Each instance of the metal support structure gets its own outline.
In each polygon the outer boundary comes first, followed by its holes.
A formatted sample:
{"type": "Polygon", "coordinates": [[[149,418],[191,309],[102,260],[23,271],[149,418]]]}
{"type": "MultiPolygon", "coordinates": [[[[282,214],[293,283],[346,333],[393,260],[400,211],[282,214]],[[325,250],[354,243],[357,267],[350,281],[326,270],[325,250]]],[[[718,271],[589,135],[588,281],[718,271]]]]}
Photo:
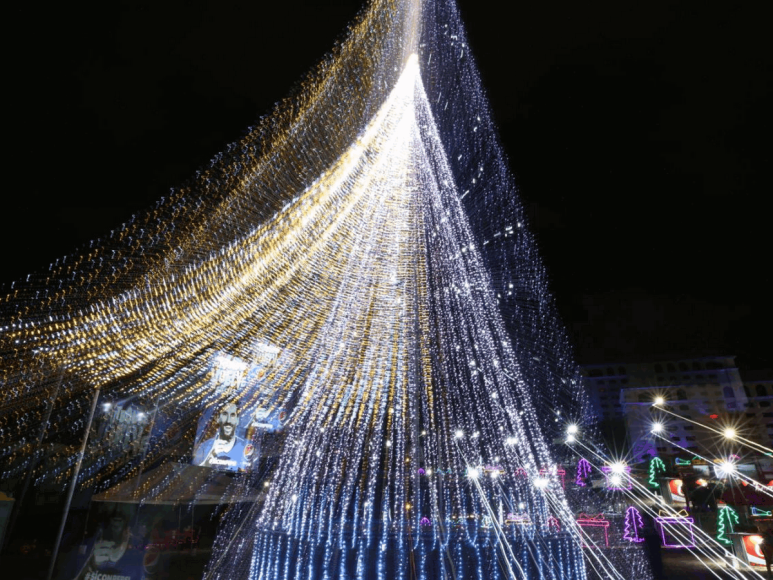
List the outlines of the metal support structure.
{"type": "MultiPolygon", "coordinates": [[[[47,432],[50,419],[63,379],[64,373],[64,369],[60,369],[59,376],[57,380],[53,395],[49,398],[45,417],[41,425],[36,444],[29,467],[27,470],[23,487],[15,506],[13,514],[5,535],[8,541],[11,537],[29,487],[29,485],[39,457],[41,454],[41,446],[47,432]]],[[[0,550],[3,546],[0,543],[0,550]]]]}
{"type": "Polygon", "coordinates": [[[79,473],[87,444],[96,407],[100,393],[100,388],[97,388],[94,393],[91,407],[83,439],[70,484],[63,514],[54,547],[46,579],[51,580],[53,576],[55,565],[72,499],[76,486],[79,473]]]}

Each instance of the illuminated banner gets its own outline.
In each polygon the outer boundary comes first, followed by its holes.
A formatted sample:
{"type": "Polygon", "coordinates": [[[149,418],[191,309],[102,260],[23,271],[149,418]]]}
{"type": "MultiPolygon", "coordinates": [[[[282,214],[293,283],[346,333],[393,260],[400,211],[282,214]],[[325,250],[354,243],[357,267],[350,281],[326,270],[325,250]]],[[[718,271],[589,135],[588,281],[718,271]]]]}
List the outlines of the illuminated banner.
{"type": "Polygon", "coordinates": [[[210,383],[209,387],[217,403],[205,409],[199,421],[192,463],[196,465],[231,471],[248,471],[257,457],[252,441],[258,432],[275,432],[281,430],[287,418],[287,411],[276,398],[279,391],[275,388],[271,394],[263,383],[266,373],[278,358],[279,349],[267,344],[257,344],[255,358],[250,362],[222,353],[217,354],[213,359],[210,383]],[[267,395],[261,398],[259,391],[267,395]]]}
{"type": "Polygon", "coordinates": [[[680,479],[672,479],[668,481],[669,492],[670,491],[672,499],[672,503],[675,505],[686,505],[686,500],[683,489],[683,481],[680,479]]]}
{"type": "Polygon", "coordinates": [[[748,535],[743,537],[743,544],[749,563],[750,564],[756,566],[766,566],[765,557],[760,545],[763,543],[763,537],[760,535],[748,535]]]}

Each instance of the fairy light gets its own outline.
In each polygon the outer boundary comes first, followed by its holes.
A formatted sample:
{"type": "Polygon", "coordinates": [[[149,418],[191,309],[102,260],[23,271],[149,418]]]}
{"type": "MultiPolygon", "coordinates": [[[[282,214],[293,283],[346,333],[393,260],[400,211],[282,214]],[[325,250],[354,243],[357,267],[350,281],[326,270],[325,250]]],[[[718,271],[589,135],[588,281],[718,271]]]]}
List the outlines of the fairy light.
{"type": "MultiPolygon", "coordinates": [[[[491,562],[505,562],[510,575],[586,578],[574,515],[554,470],[538,475],[568,453],[549,444],[563,435],[561,416],[581,421],[590,411],[536,249],[503,152],[499,147],[454,3],[373,0],[334,55],[303,83],[297,96],[231,146],[182,189],[92,245],[85,255],[65,258],[3,298],[9,312],[0,341],[2,392],[1,454],[12,455],[24,426],[38,421],[58,380],[63,391],[52,404],[48,442],[83,432],[89,389],[99,387],[115,401],[137,397],[143,400],[148,446],[140,459],[88,449],[86,485],[108,489],[124,479],[141,478],[143,467],[179,460],[191,447],[185,427],[230,396],[239,395],[247,408],[292,401],[278,463],[265,476],[260,502],[225,514],[208,569],[213,577],[307,578],[339,576],[351,567],[357,579],[402,577],[412,562],[420,578],[452,561],[459,575],[483,577],[491,562]],[[244,376],[264,340],[282,353],[258,381],[244,376]],[[510,533],[497,513],[515,505],[530,537],[510,533]],[[475,529],[482,514],[490,518],[497,542],[479,542],[475,529]],[[176,426],[160,436],[151,425],[157,416],[176,426]],[[556,525],[574,536],[544,539],[556,525]],[[460,533],[445,533],[453,520],[460,533]]],[[[68,455],[41,477],[63,482],[72,471],[68,455]]],[[[142,500],[161,494],[171,478],[137,490],[142,500]]],[[[641,560],[627,547],[617,559],[624,566],[641,560]]],[[[18,476],[25,468],[20,459],[4,475],[18,476]]],[[[578,425],[569,425],[565,441],[575,442],[578,425]]]]}

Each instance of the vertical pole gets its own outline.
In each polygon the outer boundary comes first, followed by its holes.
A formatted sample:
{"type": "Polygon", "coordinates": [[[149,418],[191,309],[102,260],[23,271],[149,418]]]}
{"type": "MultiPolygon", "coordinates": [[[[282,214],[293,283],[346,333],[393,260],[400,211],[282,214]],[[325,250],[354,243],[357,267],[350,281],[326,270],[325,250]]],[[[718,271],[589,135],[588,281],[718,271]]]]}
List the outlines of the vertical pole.
{"type": "MultiPolygon", "coordinates": [[[[143,447],[142,455],[138,469],[138,473],[136,481],[131,497],[136,498],[141,483],[141,479],[144,469],[144,464],[154,428],[158,411],[160,398],[160,393],[159,391],[156,401],[152,418],[150,422],[147,442],[143,447]]],[[[139,502],[134,522],[136,526],[139,516],[139,512],[142,506],[142,502],[139,502]]]]}
{"type": "Polygon", "coordinates": [[[65,506],[59,529],[53,550],[48,572],[47,576],[47,580],[52,580],[56,560],[60,546],[71,502],[73,496],[86,447],[96,407],[100,392],[100,388],[97,388],[94,393],[91,407],[82,443],[69,488],[65,506]]]}

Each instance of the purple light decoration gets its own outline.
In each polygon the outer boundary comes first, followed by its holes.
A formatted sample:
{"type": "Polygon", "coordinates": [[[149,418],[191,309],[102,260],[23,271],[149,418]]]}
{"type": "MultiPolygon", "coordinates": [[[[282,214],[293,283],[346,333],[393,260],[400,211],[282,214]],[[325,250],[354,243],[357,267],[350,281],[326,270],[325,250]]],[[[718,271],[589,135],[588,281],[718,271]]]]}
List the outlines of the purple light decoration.
{"type": "Polygon", "coordinates": [[[576,479],[575,483],[579,486],[585,487],[586,485],[585,479],[589,477],[592,469],[591,465],[585,458],[581,458],[577,464],[576,475],[576,479]]]}
{"type": "Polygon", "coordinates": [[[420,525],[423,526],[431,526],[432,524],[429,518],[425,517],[422,517],[420,521],[420,525]]]}
{"type": "Polygon", "coordinates": [[[695,543],[694,535],[692,527],[694,522],[693,517],[664,517],[660,516],[655,518],[655,522],[660,530],[662,539],[663,547],[668,548],[695,548],[695,543]],[[675,539],[670,535],[666,536],[666,526],[684,526],[689,533],[690,543],[685,543],[678,541],[672,544],[669,540],[675,539]]]}
{"type": "Polygon", "coordinates": [[[425,475],[426,472],[425,471],[423,468],[419,468],[417,471],[418,475],[425,475]]]}
{"type": "MultiPolygon", "coordinates": [[[[609,548],[608,530],[610,522],[604,518],[603,514],[599,514],[595,516],[591,516],[586,514],[580,514],[580,518],[576,520],[577,525],[584,528],[602,528],[604,533],[605,546],[609,548]]],[[[594,544],[589,546],[585,543],[585,535],[581,535],[581,544],[583,548],[594,547],[598,547],[594,544]]]]}
{"type": "Polygon", "coordinates": [[[624,532],[624,539],[629,540],[627,541],[638,543],[644,541],[644,538],[640,537],[638,532],[643,528],[643,520],[641,514],[637,508],[631,505],[627,510],[624,520],[625,527],[624,532]]]}

